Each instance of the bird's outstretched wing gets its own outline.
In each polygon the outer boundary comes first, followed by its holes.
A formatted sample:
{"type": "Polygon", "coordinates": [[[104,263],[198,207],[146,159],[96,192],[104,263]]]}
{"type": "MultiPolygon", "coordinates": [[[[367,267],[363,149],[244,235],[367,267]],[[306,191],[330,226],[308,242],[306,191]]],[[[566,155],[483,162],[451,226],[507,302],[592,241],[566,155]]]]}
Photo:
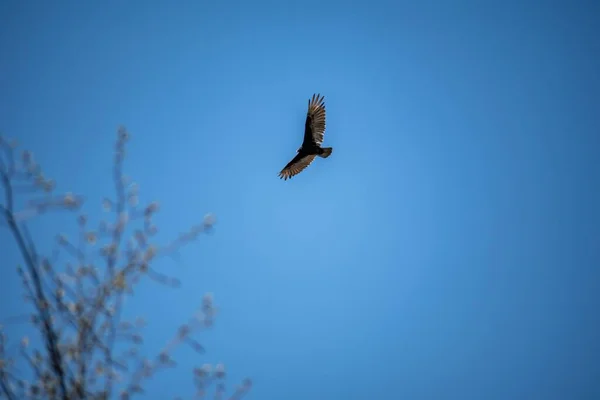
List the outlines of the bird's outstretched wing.
{"type": "Polygon", "coordinates": [[[314,94],[310,100],[309,98],[307,115],[305,123],[305,130],[303,146],[308,146],[311,144],[321,146],[324,136],[326,121],[326,113],[324,101],[324,96],[320,96],[320,94],[314,94]]]}
{"type": "Polygon", "coordinates": [[[279,174],[279,177],[286,180],[298,174],[302,171],[312,163],[316,156],[317,155],[307,155],[299,153],[285,166],[279,174]]]}

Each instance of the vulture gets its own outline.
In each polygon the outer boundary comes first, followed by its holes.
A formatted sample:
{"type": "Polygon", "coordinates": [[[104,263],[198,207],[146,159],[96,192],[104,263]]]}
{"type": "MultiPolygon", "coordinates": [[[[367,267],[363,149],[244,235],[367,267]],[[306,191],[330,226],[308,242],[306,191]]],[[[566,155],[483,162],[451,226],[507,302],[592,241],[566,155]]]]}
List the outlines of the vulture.
{"type": "Polygon", "coordinates": [[[313,94],[312,98],[308,100],[308,107],[305,125],[304,139],[294,158],[283,168],[279,174],[280,179],[286,180],[298,174],[311,164],[317,156],[324,158],[330,157],[332,151],[332,147],[321,147],[323,141],[326,122],[326,114],[325,110],[324,97],[319,94],[313,94]]]}

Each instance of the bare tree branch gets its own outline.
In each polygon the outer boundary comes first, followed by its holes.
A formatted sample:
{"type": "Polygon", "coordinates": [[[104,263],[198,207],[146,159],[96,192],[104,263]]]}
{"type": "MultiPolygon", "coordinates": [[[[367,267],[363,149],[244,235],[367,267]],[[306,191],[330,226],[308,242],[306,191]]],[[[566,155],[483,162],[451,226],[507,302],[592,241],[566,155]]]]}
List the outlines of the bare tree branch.
{"type": "MultiPolygon", "coordinates": [[[[24,319],[31,323],[42,339],[43,351],[27,349],[35,344],[24,337],[19,355],[31,373],[31,382],[17,377],[10,371],[14,366],[13,359],[6,353],[4,332],[0,329],[0,397],[11,399],[110,399],[117,393],[121,399],[128,399],[143,392],[143,383],[163,368],[177,366],[171,355],[176,346],[184,345],[200,354],[205,354],[204,346],[191,335],[213,326],[217,311],[211,295],[205,295],[195,316],[179,328],[171,340],[151,359],[140,356],[139,347],[143,340],[144,321],[140,318],[133,322],[122,320],[125,299],[144,278],[172,287],[179,287],[180,281],[159,271],[153,265],[160,257],[172,255],[201,234],[210,231],[215,222],[213,215],[207,215],[202,222],[163,246],[152,241],[157,229],[152,220],[159,208],[157,201],[142,208],[139,204],[139,185],[130,182],[122,171],[129,134],[122,126],[117,133],[112,175],[116,199],[103,198],[102,207],[113,214],[112,222],[102,221],[97,229],[91,229],[84,213],[77,217],[77,237],[73,240],[62,234],[58,235],[56,246],[49,257],[41,256],[25,222],[49,211],[79,211],[85,199],[70,192],[60,195],[54,195],[55,181],[45,177],[29,151],[23,151],[20,160],[15,156],[16,143],[0,139],[0,185],[4,191],[4,201],[0,205],[0,220],[13,236],[25,267],[18,270],[27,299],[33,304],[34,313],[24,319]],[[42,194],[24,203],[24,208],[17,210],[16,195],[42,194]]],[[[212,371],[205,366],[194,370],[194,381],[198,394],[205,395],[208,387],[214,386],[214,399],[221,399],[225,392],[225,368],[219,363],[212,371]]],[[[238,399],[250,390],[251,381],[247,378],[229,398],[238,399]]]]}

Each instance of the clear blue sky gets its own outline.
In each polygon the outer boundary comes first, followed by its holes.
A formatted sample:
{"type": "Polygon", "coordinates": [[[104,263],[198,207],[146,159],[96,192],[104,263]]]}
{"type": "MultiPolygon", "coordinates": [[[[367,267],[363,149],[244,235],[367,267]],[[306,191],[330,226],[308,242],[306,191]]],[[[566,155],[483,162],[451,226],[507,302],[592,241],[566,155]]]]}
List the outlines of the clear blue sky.
{"type": "MultiPolygon", "coordinates": [[[[147,385],[150,400],[192,391],[189,369],[197,363],[225,361],[231,374],[230,385],[248,374],[256,384],[248,399],[415,399],[555,400],[600,398],[600,5],[599,1],[564,1],[289,2],[261,1],[227,2],[63,1],[2,1],[0,5],[0,131],[19,140],[58,182],[58,190],[86,194],[89,215],[99,219],[101,197],[111,193],[110,167],[116,127],[124,123],[133,136],[128,149],[127,172],[141,185],[142,201],[161,200],[160,238],[171,238],[210,211],[219,217],[215,232],[181,252],[181,265],[165,259],[158,267],[183,279],[183,288],[171,291],[149,282],[132,299],[130,312],[148,316],[147,349],[158,349],[200,303],[202,292],[211,291],[222,311],[214,329],[200,337],[208,354],[175,353],[180,365],[147,385]],[[319,159],[291,181],[278,180],[277,173],[294,155],[302,139],[307,100],[314,93],[324,93],[327,109],[326,145],[335,148],[328,160],[319,159]]],[[[12,240],[5,230],[0,231],[2,316],[20,312],[14,265],[19,261],[12,240]]],[[[35,237],[49,248],[53,232],[71,229],[54,221],[73,221],[62,216],[41,218],[34,226],[35,237]]],[[[16,336],[25,328],[9,326],[16,336]]]]}

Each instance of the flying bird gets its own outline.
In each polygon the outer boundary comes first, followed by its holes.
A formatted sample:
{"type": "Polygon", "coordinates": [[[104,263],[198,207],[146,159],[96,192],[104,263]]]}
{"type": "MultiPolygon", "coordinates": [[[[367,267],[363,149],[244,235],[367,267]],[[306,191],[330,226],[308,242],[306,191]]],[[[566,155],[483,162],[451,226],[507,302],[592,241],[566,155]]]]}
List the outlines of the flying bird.
{"type": "Polygon", "coordinates": [[[303,143],[297,151],[297,154],[281,171],[278,176],[286,180],[298,174],[311,164],[317,156],[324,158],[330,157],[332,151],[332,147],[321,147],[323,141],[326,122],[326,114],[324,101],[324,97],[319,94],[313,94],[312,98],[308,102],[308,109],[305,124],[305,129],[303,143]]]}

